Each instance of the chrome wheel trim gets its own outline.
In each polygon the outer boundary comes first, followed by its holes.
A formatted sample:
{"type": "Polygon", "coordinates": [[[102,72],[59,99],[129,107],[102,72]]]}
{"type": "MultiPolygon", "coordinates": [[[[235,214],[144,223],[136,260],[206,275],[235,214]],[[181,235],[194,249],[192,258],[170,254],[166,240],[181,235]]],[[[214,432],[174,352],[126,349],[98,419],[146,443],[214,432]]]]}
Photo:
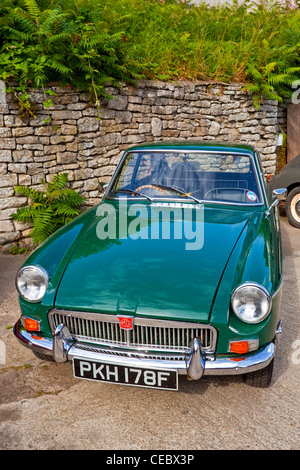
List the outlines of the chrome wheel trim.
{"type": "Polygon", "coordinates": [[[290,203],[290,211],[293,218],[297,223],[300,223],[300,213],[298,209],[297,211],[297,204],[299,204],[300,206],[300,193],[297,193],[292,199],[290,203]]]}

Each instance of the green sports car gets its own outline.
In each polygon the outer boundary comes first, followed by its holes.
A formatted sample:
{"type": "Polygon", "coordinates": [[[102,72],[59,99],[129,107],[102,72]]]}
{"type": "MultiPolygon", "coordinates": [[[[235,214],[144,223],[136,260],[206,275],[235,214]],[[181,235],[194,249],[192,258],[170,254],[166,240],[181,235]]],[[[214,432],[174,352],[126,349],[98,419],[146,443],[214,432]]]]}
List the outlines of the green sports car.
{"type": "Polygon", "coordinates": [[[282,278],[282,260],[278,202],[285,197],[285,188],[272,191],[266,180],[258,152],[251,146],[213,142],[161,142],[132,147],[125,152],[105,192],[101,203],[83,213],[50,237],[32,253],[17,274],[16,281],[22,315],[14,328],[14,333],[22,344],[30,348],[39,357],[61,362],[72,361],[74,374],[78,378],[120,384],[174,390],[178,390],[178,374],[184,375],[190,380],[199,380],[202,376],[243,374],[246,382],[255,386],[266,387],[271,383],[277,335],[281,332],[280,310],[282,278]]]}

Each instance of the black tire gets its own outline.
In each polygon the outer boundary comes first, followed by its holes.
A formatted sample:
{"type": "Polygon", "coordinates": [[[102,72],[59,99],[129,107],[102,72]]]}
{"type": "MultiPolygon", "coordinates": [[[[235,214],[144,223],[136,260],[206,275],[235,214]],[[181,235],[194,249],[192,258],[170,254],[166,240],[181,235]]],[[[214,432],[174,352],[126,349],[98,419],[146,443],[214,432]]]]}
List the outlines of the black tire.
{"type": "Polygon", "coordinates": [[[245,374],[243,377],[246,384],[255,387],[262,388],[266,388],[270,386],[271,384],[273,371],[274,359],[273,359],[268,366],[260,370],[245,374]]]}
{"type": "Polygon", "coordinates": [[[289,193],[286,200],[286,214],[291,225],[297,228],[300,228],[300,186],[296,186],[298,187],[293,188],[289,193]]]}
{"type": "Polygon", "coordinates": [[[54,358],[50,355],[44,354],[36,351],[32,351],[34,355],[38,358],[42,360],[51,362],[55,362],[54,358]]]}

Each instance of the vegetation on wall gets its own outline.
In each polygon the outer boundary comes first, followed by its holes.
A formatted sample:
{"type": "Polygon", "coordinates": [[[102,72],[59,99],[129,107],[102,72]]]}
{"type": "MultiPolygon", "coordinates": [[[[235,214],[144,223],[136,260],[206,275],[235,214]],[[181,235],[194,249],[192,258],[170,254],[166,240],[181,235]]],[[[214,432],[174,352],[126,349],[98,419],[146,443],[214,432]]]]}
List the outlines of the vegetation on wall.
{"type": "Polygon", "coordinates": [[[14,92],[25,115],[35,116],[34,104],[29,101],[28,86],[44,89],[45,95],[44,107],[51,107],[52,100],[48,86],[53,82],[83,90],[89,90],[96,105],[100,105],[100,96],[105,95],[104,84],[110,83],[118,86],[121,81],[129,81],[141,78],[157,80],[202,80],[245,83],[245,92],[253,93],[257,107],[262,97],[281,100],[290,95],[292,83],[300,77],[300,9],[290,10],[273,2],[262,1],[256,8],[248,1],[240,7],[237,3],[217,8],[209,8],[204,4],[196,6],[184,1],[166,0],[34,0],[0,0],[0,79],[14,85],[7,90],[14,92]]]}
{"type": "Polygon", "coordinates": [[[33,227],[30,235],[35,245],[42,242],[57,230],[69,222],[74,218],[80,214],[80,206],[84,203],[84,198],[75,191],[68,187],[68,173],[56,174],[52,181],[48,183],[42,182],[45,190],[40,190],[23,186],[17,186],[15,189],[16,193],[27,197],[29,202],[27,206],[18,208],[16,212],[11,215],[13,219],[23,223],[30,222],[33,227]]]}

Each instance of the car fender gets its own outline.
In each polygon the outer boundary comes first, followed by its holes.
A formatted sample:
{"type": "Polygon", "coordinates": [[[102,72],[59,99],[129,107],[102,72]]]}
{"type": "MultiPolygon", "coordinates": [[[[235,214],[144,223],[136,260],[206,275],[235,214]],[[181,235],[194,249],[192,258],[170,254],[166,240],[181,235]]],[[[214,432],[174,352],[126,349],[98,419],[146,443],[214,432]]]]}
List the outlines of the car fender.
{"type": "Polygon", "coordinates": [[[259,337],[261,344],[265,344],[273,340],[279,314],[281,295],[282,271],[281,266],[282,260],[280,235],[277,230],[275,216],[268,220],[263,212],[253,213],[243,231],[232,252],[225,269],[216,294],[210,318],[210,323],[222,331],[221,343],[217,346],[219,350],[226,351],[229,339],[245,337],[259,337]],[[231,308],[231,294],[237,286],[246,282],[253,282],[266,288],[272,297],[272,307],[270,315],[263,322],[253,325],[245,324],[235,316],[231,308]]]}
{"type": "MultiPolygon", "coordinates": [[[[92,222],[96,213],[97,206],[84,212],[69,223],[57,231],[31,253],[22,267],[30,265],[35,265],[43,267],[47,272],[49,276],[49,281],[47,289],[42,301],[35,304],[27,301],[19,296],[19,301],[21,309],[23,315],[28,315],[39,320],[44,319],[49,309],[53,307],[55,299],[56,292],[65,269],[79,239],[92,222]]],[[[49,329],[47,324],[45,330],[49,329]]]]}

